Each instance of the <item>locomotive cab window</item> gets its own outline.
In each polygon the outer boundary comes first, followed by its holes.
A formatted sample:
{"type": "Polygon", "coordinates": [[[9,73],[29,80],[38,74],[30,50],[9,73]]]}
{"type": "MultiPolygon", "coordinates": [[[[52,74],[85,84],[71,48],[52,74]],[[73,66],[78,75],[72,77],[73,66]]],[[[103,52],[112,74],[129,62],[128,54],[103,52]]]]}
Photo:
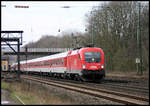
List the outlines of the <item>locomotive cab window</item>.
{"type": "Polygon", "coordinates": [[[88,63],[99,63],[101,60],[101,56],[100,52],[85,52],[84,54],[85,58],[85,62],[88,63]]]}

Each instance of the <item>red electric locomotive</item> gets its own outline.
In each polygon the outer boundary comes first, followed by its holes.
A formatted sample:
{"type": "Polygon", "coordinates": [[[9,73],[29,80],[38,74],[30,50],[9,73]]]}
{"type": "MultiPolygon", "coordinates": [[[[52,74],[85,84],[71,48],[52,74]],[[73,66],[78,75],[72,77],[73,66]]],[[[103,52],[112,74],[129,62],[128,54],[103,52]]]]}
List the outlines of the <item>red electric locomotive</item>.
{"type": "MultiPolygon", "coordinates": [[[[21,66],[21,68],[20,68],[22,72],[35,72],[47,74],[51,76],[65,78],[73,79],[77,80],[90,81],[99,81],[105,77],[104,59],[104,55],[103,50],[99,48],[94,48],[89,47],[85,48],[81,48],[76,50],[73,50],[66,52],[52,55],[34,59],[20,62],[21,66]]],[[[17,64],[14,65],[17,66],[17,64]]]]}
{"type": "Polygon", "coordinates": [[[67,69],[69,73],[73,73],[77,75],[76,76],[80,77],[83,80],[96,80],[96,81],[100,80],[105,76],[104,61],[104,54],[102,50],[103,49],[97,48],[81,48],[81,49],[73,51],[71,51],[68,53],[67,60],[67,69]]]}

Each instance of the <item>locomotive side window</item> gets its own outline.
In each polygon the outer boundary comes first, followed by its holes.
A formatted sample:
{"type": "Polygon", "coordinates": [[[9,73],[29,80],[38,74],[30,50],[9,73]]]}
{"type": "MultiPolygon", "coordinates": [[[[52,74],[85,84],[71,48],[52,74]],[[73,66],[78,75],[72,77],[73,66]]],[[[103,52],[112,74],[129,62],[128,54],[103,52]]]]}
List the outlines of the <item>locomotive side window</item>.
{"type": "Polygon", "coordinates": [[[50,62],[48,61],[46,61],[42,64],[45,66],[49,66],[50,64],[50,62]]]}
{"type": "Polygon", "coordinates": [[[88,63],[99,63],[101,60],[101,56],[100,52],[85,52],[84,54],[85,58],[85,62],[88,63]]]}
{"type": "Polygon", "coordinates": [[[63,59],[59,59],[57,60],[52,60],[52,66],[60,65],[64,65],[64,60],[63,59]]]}

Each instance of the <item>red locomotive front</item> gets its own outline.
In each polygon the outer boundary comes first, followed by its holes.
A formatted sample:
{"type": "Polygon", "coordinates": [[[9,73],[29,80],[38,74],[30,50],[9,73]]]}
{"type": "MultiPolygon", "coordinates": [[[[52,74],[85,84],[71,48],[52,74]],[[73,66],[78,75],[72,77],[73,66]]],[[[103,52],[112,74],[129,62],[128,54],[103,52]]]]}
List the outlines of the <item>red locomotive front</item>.
{"type": "Polygon", "coordinates": [[[98,80],[96,81],[103,79],[101,78],[105,77],[105,71],[104,67],[105,69],[104,62],[104,54],[102,49],[98,48],[83,48],[85,49],[81,49],[79,52],[81,57],[82,63],[82,69],[81,74],[82,72],[82,77],[87,80],[98,80]]]}
{"type": "Polygon", "coordinates": [[[102,50],[103,49],[97,48],[80,48],[82,49],[74,50],[69,52],[67,58],[67,73],[69,73],[75,77],[77,76],[81,79],[85,81],[99,81],[103,78],[105,77],[104,60],[104,54],[102,50]]]}

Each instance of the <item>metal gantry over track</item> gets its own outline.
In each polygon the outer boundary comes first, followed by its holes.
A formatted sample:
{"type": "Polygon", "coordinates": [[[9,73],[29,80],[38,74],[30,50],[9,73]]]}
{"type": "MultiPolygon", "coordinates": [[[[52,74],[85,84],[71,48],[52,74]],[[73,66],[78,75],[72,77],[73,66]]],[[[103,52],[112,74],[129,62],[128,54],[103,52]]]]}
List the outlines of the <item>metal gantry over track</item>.
{"type": "Polygon", "coordinates": [[[17,57],[18,67],[17,74],[17,78],[20,79],[20,45],[22,45],[22,40],[23,42],[22,37],[22,35],[23,31],[1,31],[1,46],[7,45],[16,53],[17,57]],[[17,46],[17,51],[12,47],[13,46],[17,46]]]}

